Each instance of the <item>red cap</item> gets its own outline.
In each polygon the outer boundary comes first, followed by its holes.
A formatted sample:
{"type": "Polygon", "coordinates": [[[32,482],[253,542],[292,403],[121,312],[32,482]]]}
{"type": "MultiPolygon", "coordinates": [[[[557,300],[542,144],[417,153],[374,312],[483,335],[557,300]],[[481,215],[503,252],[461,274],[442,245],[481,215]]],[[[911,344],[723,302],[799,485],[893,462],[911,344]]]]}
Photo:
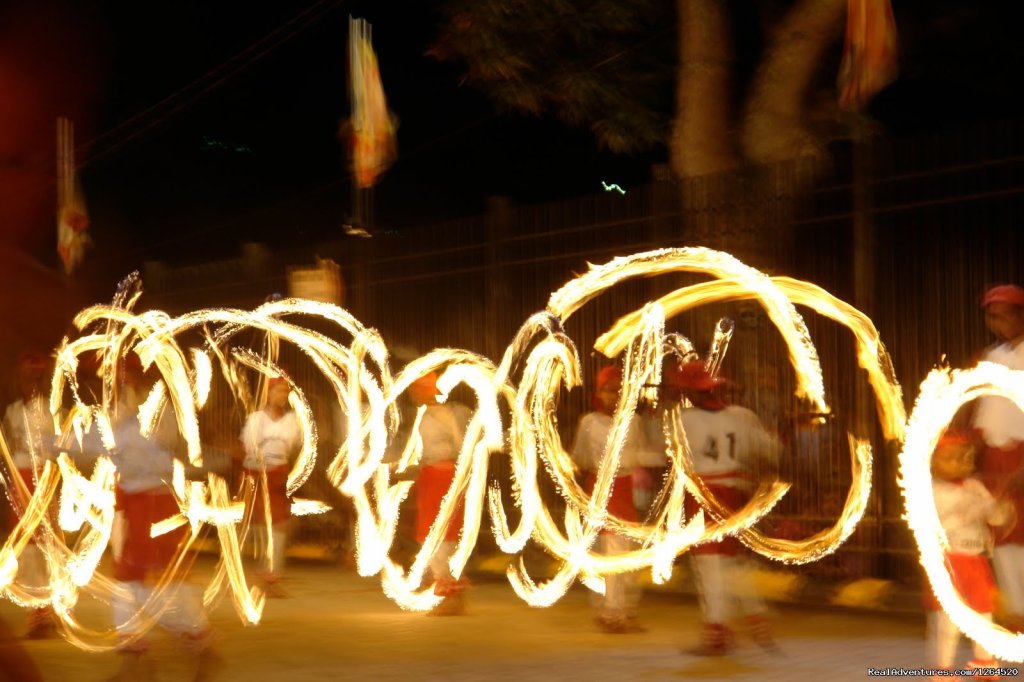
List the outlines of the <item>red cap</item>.
{"type": "Polygon", "coordinates": [[[430,372],[419,377],[411,383],[408,390],[410,396],[414,402],[421,405],[433,403],[439,393],[436,384],[438,378],[436,372],[430,372]]]}
{"type": "Polygon", "coordinates": [[[706,369],[703,361],[695,360],[682,365],[670,364],[664,369],[663,382],[667,387],[679,390],[701,392],[710,391],[724,383],[723,379],[712,376],[706,369]]]}
{"type": "Polygon", "coordinates": [[[132,372],[142,373],[143,369],[140,357],[133,350],[124,356],[123,361],[125,370],[132,372]]]}
{"type": "Polygon", "coordinates": [[[944,433],[940,438],[936,447],[955,446],[968,446],[973,444],[969,434],[961,431],[950,430],[944,433]]]}
{"type": "Polygon", "coordinates": [[[981,306],[984,308],[993,303],[1004,303],[1024,307],[1024,289],[1016,285],[1008,284],[1003,284],[992,287],[988,289],[982,298],[981,306]]]}
{"type": "Polygon", "coordinates": [[[622,378],[622,372],[621,367],[615,365],[603,367],[597,374],[595,380],[595,392],[598,392],[611,383],[617,381],[621,382],[622,378]]]}
{"type": "Polygon", "coordinates": [[[614,365],[602,367],[598,372],[595,378],[595,386],[594,393],[591,399],[591,406],[594,410],[610,414],[615,408],[615,404],[605,405],[598,395],[605,387],[612,383],[621,382],[622,378],[622,372],[621,367],[614,365]]]}
{"type": "Polygon", "coordinates": [[[279,385],[284,385],[290,388],[290,387],[286,379],[282,376],[276,376],[268,379],[267,384],[268,391],[273,389],[279,385]]]}
{"type": "Polygon", "coordinates": [[[120,380],[124,382],[138,384],[142,382],[145,373],[143,369],[140,357],[133,351],[129,351],[119,360],[120,380]]]}
{"type": "Polygon", "coordinates": [[[47,368],[48,362],[46,356],[36,351],[26,351],[19,356],[18,363],[19,369],[26,372],[42,372],[47,368]]]}

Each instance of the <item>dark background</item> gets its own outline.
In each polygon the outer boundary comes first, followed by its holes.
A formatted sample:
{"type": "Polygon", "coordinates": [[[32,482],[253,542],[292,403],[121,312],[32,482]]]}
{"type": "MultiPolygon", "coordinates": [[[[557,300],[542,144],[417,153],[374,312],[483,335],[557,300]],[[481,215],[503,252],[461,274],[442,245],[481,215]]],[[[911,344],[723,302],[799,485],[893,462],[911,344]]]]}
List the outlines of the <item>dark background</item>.
{"type": "MultiPolygon", "coordinates": [[[[504,195],[521,204],[600,191],[602,180],[628,188],[648,180],[651,165],[667,159],[664,147],[628,156],[600,150],[587,130],[572,130],[554,120],[497,112],[485,95],[460,84],[461,68],[426,56],[441,21],[436,2],[326,0],[256,4],[234,0],[135,3],[116,0],[8,4],[1,32],[30,44],[29,78],[54,79],[64,92],[89,84],[76,102],[81,179],[92,219],[93,247],[78,280],[97,290],[109,291],[114,281],[149,258],[179,263],[233,255],[244,240],[291,244],[336,238],[350,213],[351,187],[338,127],[348,112],[346,69],[348,13],[371,21],[389,106],[399,118],[398,159],[375,190],[375,224],[384,231],[482,211],[487,196],[504,195]]],[[[904,136],[1020,116],[1021,100],[1017,68],[1021,55],[1017,2],[895,1],[902,56],[901,79],[875,99],[871,112],[890,134],[904,136]]],[[[757,22],[785,2],[767,0],[736,4],[735,21],[741,74],[750,72],[763,45],[757,22]]],[[[52,213],[38,211],[4,233],[41,263],[56,268],[52,213]]],[[[675,32],[666,31],[650,48],[670,51],[675,32]]],[[[34,152],[45,163],[49,152],[34,152]]]]}

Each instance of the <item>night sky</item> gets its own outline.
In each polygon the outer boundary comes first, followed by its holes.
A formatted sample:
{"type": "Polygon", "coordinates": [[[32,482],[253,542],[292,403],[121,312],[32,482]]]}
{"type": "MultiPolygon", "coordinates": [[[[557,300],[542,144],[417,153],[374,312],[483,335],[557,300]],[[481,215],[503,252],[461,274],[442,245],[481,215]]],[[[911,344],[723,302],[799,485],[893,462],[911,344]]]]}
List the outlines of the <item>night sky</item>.
{"type": "MultiPolygon", "coordinates": [[[[481,211],[487,196],[501,194],[522,203],[600,191],[602,179],[628,188],[646,182],[651,164],[665,161],[664,148],[628,157],[601,151],[586,130],[571,130],[553,119],[498,113],[484,94],[459,84],[461,68],[425,56],[439,28],[438,2],[310,0],[284,3],[254,3],[235,0],[135,3],[118,0],[84,2],[92,19],[84,23],[98,52],[103,94],[97,108],[97,124],[87,143],[82,178],[98,246],[88,255],[87,273],[127,271],[154,257],[174,263],[234,255],[242,241],[292,242],[334,239],[349,212],[350,183],[337,127],[348,111],[346,69],[348,13],[371,21],[389,107],[399,116],[399,159],[376,188],[376,222],[385,230],[481,211]]],[[[903,55],[901,80],[875,100],[872,112],[893,135],[908,135],[1021,115],[1017,68],[1021,55],[1017,3],[898,0],[895,5],[903,55]]],[[[741,60],[751,65],[760,47],[750,14],[737,30],[741,60]]],[[[764,11],[786,4],[781,0],[762,0],[764,11]]]]}
{"type": "MultiPolygon", "coordinates": [[[[348,12],[371,21],[389,107],[398,115],[399,159],[376,188],[376,221],[384,229],[479,212],[488,195],[504,194],[525,202],[600,190],[601,179],[628,185],[645,181],[651,163],[664,157],[662,150],[635,157],[617,156],[597,149],[589,133],[567,129],[556,121],[498,114],[483,94],[459,85],[460,69],[425,56],[439,21],[429,3],[321,2],[326,11],[287,41],[196,98],[188,94],[173,101],[183,108],[168,115],[159,112],[95,142],[82,177],[99,232],[101,217],[133,229],[110,253],[175,261],[235,253],[241,240],[322,239],[338,236],[350,202],[349,174],[337,130],[348,111],[346,68],[348,12]],[[139,136],[122,144],[121,137],[134,131],[139,136]],[[189,241],[201,236],[202,249],[189,241]]],[[[111,71],[105,117],[107,129],[202,76],[300,13],[295,7],[277,12],[231,1],[214,9],[189,3],[163,6],[167,13],[154,12],[151,6],[127,5],[111,19],[111,71]]]]}

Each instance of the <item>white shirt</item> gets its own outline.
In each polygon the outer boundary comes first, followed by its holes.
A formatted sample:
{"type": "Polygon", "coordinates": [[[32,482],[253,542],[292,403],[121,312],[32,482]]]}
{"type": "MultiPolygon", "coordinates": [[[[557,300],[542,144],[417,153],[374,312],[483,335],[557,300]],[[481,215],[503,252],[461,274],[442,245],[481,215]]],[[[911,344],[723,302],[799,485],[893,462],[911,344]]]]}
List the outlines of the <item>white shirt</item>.
{"type": "Polygon", "coordinates": [[[756,414],[747,408],[731,405],[720,410],[714,411],[692,407],[683,410],[680,415],[681,426],[691,453],[694,471],[706,481],[736,487],[748,487],[752,464],[759,459],[775,464],[778,459],[780,445],[776,438],[764,428],[756,414]]]}
{"type": "Polygon", "coordinates": [[[286,412],[280,419],[274,420],[266,410],[260,410],[250,415],[243,428],[240,437],[245,449],[246,455],[243,461],[243,468],[258,471],[261,467],[272,468],[288,465],[303,443],[303,435],[296,415],[291,411],[286,412]]]}
{"type": "Polygon", "coordinates": [[[420,422],[419,433],[423,448],[421,462],[426,465],[444,461],[455,461],[461,449],[471,413],[469,407],[453,402],[448,404],[428,405],[420,422]]]}
{"type": "MultiPolygon", "coordinates": [[[[578,427],[572,451],[572,458],[582,470],[597,470],[605,454],[605,449],[611,434],[613,418],[606,414],[594,411],[587,414],[582,417],[578,427]]],[[[625,475],[635,468],[647,466],[654,467],[665,466],[667,459],[664,453],[650,445],[641,428],[638,419],[634,418],[628,423],[626,438],[620,455],[619,470],[625,475]]]]}
{"type": "MultiPolygon", "coordinates": [[[[1000,396],[984,396],[980,398],[974,420],[975,427],[981,430],[988,445],[1000,448],[1006,448],[1016,442],[1024,442],[1024,415],[1011,400],[1000,396]]],[[[1024,342],[1014,346],[1007,342],[989,349],[983,356],[983,360],[1004,365],[1013,370],[1024,370],[1024,342]]]]}
{"type": "Polygon", "coordinates": [[[932,480],[937,514],[949,540],[949,549],[952,553],[975,555],[987,552],[992,545],[992,535],[990,525],[998,525],[1006,521],[1006,513],[980,481],[972,477],[959,482],[953,482],[936,479],[932,480]]]}
{"type": "Polygon", "coordinates": [[[136,493],[151,490],[167,490],[172,473],[173,455],[172,451],[160,443],[157,438],[146,438],[141,435],[138,418],[130,417],[121,420],[114,430],[116,449],[109,456],[117,471],[117,486],[127,493],[136,493]]]}
{"type": "Polygon", "coordinates": [[[54,449],[56,437],[54,433],[53,418],[48,409],[48,404],[41,395],[27,401],[19,400],[7,406],[3,420],[4,435],[10,448],[14,465],[17,469],[28,470],[34,468],[33,460],[40,466],[45,460],[53,460],[55,455],[54,449]]]}

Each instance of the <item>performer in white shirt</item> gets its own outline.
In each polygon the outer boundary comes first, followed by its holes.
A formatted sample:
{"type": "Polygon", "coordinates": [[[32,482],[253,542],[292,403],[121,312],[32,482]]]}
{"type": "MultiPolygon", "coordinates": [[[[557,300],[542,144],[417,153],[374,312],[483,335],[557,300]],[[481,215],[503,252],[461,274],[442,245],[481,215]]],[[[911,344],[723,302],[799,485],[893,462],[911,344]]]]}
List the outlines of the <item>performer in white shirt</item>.
{"type": "Polygon", "coordinates": [[[244,472],[254,486],[250,525],[257,547],[266,547],[267,518],[269,514],[273,550],[268,566],[258,575],[269,597],[287,597],[280,583],[284,566],[290,510],[286,489],[288,477],[292,463],[303,445],[303,435],[298,419],[289,404],[290,387],[285,379],[278,377],[268,380],[267,403],[264,408],[251,414],[244,425],[240,436],[245,452],[243,463],[244,472]],[[266,489],[262,484],[264,471],[266,478],[266,489]]]}
{"type": "MultiPolygon", "coordinates": [[[[41,352],[26,352],[19,357],[17,373],[20,398],[7,406],[3,419],[3,430],[12,458],[15,470],[8,473],[12,476],[18,476],[25,484],[30,494],[34,492],[38,475],[46,462],[55,460],[55,438],[53,418],[49,411],[48,395],[50,372],[48,359],[41,352]]],[[[29,588],[43,588],[48,582],[48,573],[43,552],[35,542],[30,542],[19,557],[19,582],[29,588]]],[[[30,638],[43,638],[55,635],[55,616],[50,606],[32,609],[29,616],[26,636],[30,638]]],[[[29,500],[21,498],[13,485],[9,494],[16,515],[20,515],[29,500]]]]}
{"type": "MultiPolygon", "coordinates": [[[[1005,524],[1012,514],[1011,502],[997,501],[980,481],[972,476],[975,464],[975,450],[967,436],[947,433],[940,441],[932,458],[933,489],[937,514],[949,541],[949,548],[946,553],[946,564],[955,588],[972,609],[990,619],[995,608],[996,588],[988,558],[993,543],[993,527],[1005,524]]],[[[927,617],[929,660],[934,667],[953,670],[961,632],[943,610],[930,587],[926,585],[923,595],[927,617]]],[[[972,645],[974,658],[968,663],[968,668],[995,668],[999,665],[991,654],[976,642],[972,645]]],[[[978,675],[977,679],[997,679],[978,675]]]]}
{"type": "MultiPolygon", "coordinates": [[[[119,397],[113,418],[115,449],[108,454],[117,472],[116,485],[117,533],[111,542],[114,564],[114,575],[128,593],[113,603],[114,622],[119,632],[118,650],[122,657],[116,680],[147,679],[152,673],[152,661],[146,657],[149,645],[141,633],[145,619],[137,616],[169,569],[175,564],[181,545],[189,531],[187,524],[164,534],[152,536],[153,524],[171,518],[181,511],[171,489],[171,480],[177,435],[176,423],[169,406],[165,406],[152,435],[142,436],[138,416],[138,397],[145,395],[147,384],[138,357],[130,352],[119,368],[119,397]]],[[[159,610],[158,623],[165,630],[179,637],[184,652],[195,659],[199,680],[220,665],[220,659],[212,648],[211,628],[203,604],[202,587],[187,580],[187,572],[177,575],[150,609],[159,610]]],[[[191,476],[203,474],[184,463],[191,476]]]]}
{"type": "MultiPolygon", "coordinates": [[[[978,400],[973,425],[986,446],[979,451],[979,475],[989,491],[998,496],[1005,495],[1013,505],[1017,522],[996,537],[993,561],[1007,627],[1024,632],[1024,414],[1011,400],[996,396],[985,396],[978,400]]],[[[984,353],[983,360],[1000,364],[1014,370],[1024,370],[1024,289],[1014,285],[999,285],[988,290],[982,300],[987,326],[999,342],[984,353]]]]}
{"type": "MultiPolygon", "coordinates": [[[[422,544],[426,539],[431,526],[439,514],[442,501],[454,481],[455,463],[462,446],[471,412],[465,405],[452,401],[441,404],[437,401],[436,373],[431,372],[419,378],[410,385],[407,393],[415,406],[427,406],[418,427],[423,449],[415,486],[416,494],[416,540],[422,544]]],[[[430,569],[435,582],[435,593],[447,598],[431,612],[435,615],[462,615],[465,611],[465,580],[452,575],[449,562],[463,527],[463,505],[460,499],[440,544],[430,560],[430,569]]]]}
{"type": "MultiPolygon", "coordinates": [[[[596,482],[596,473],[604,457],[622,384],[622,372],[619,366],[608,366],[599,371],[595,381],[595,392],[592,402],[593,410],[582,417],[578,426],[572,452],[573,460],[585,475],[584,486],[588,493],[592,492],[596,482]]],[[[607,508],[608,514],[623,521],[635,522],[639,521],[633,495],[633,473],[638,470],[646,474],[644,467],[663,467],[666,461],[664,453],[651,446],[644,437],[638,418],[634,417],[629,423],[627,437],[620,455],[619,468],[613,484],[607,508]]],[[[596,623],[606,632],[614,634],[644,631],[637,619],[637,607],[639,596],[636,572],[605,575],[605,595],[598,601],[596,623]]],[[[602,530],[595,547],[603,554],[612,555],[630,551],[634,542],[610,530],[602,530]]]]}
{"type": "MultiPolygon", "coordinates": [[[[781,444],[762,425],[757,415],[748,409],[727,404],[715,394],[724,381],[708,373],[703,362],[699,360],[680,365],[672,363],[666,367],[663,383],[662,399],[668,403],[686,398],[691,405],[680,412],[680,422],[692,459],[694,470],[717,500],[734,510],[743,507],[755,486],[754,477],[760,468],[776,468],[781,444]]],[[[748,632],[758,644],[770,651],[776,650],[766,607],[753,582],[744,549],[736,538],[728,537],[718,542],[701,544],[690,550],[704,619],[701,642],[687,652],[696,655],[724,655],[733,648],[735,640],[732,628],[732,620],[741,612],[748,632]]],[[[689,495],[686,501],[687,516],[695,515],[699,507],[689,495]]]]}

